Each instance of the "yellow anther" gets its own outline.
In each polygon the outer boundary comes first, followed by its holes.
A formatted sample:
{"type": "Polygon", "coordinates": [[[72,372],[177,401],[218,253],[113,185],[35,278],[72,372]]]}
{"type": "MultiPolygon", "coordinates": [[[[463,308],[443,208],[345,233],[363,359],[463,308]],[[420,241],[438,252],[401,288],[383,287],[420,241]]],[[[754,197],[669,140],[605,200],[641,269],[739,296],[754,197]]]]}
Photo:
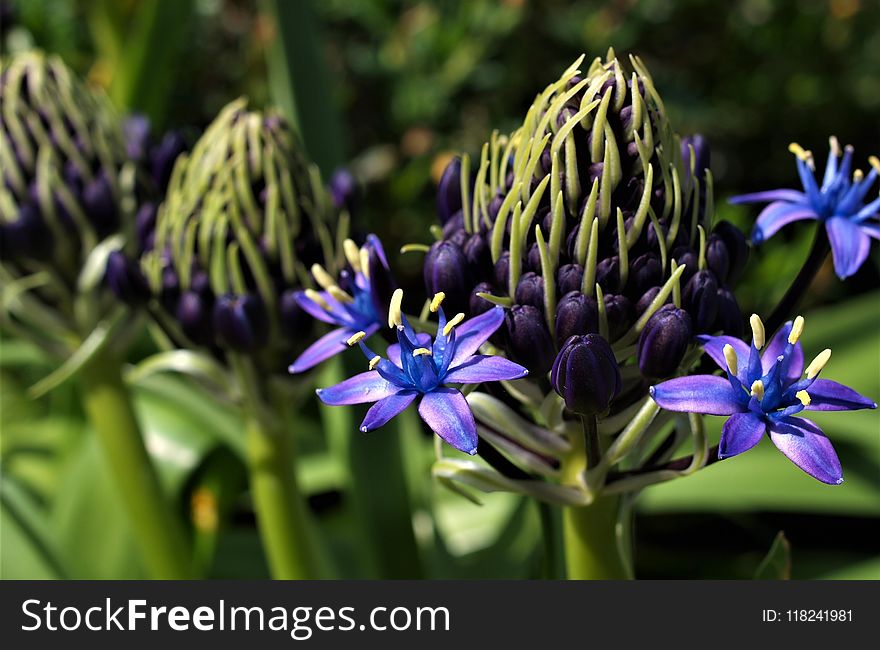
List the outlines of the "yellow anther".
{"type": "Polygon", "coordinates": [[[752,329],[754,344],[757,349],[761,350],[765,343],[765,332],[764,325],[760,317],[756,314],[752,314],[750,318],[750,324],[752,329]]]}
{"type": "Polygon", "coordinates": [[[858,183],[862,181],[864,177],[864,172],[860,169],[855,169],[853,173],[853,181],[854,183],[858,183]]]}
{"type": "Polygon", "coordinates": [[[360,260],[360,265],[361,271],[366,278],[369,279],[369,251],[365,248],[361,248],[359,252],[360,260]]]}
{"type": "Polygon", "coordinates": [[[462,313],[457,313],[452,319],[448,321],[443,330],[444,337],[449,335],[453,328],[459,324],[465,319],[465,315],[462,313]]]}
{"type": "Polygon", "coordinates": [[[311,272],[317,283],[323,288],[329,291],[330,286],[336,286],[336,283],[332,276],[319,264],[316,263],[311,266],[311,272]]]}
{"type": "Polygon", "coordinates": [[[795,319],[788,337],[788,343],[793,345],[797,343],[803,331],[805,322],[803,317],[799,315],[795,319]]]}
{"type": "Polygon", "coordinates": [[[809,394],[808,394],[806,390],[799,390],[795,395],[801,403],[805,406],[809,406],[811,403],[811,398],[809,394]]]}
{"type": "Polygon", "coordinates": [[[318,292],[312,289],[306,289],[305,292],[306,297],[317,304],[325,310],[329,311],[330,307],[322,295],[318,292]]]}
{"type": "Polygon", "coordinates": [[[807,368],[805,374],[808,379],[813,379],[820,373],[831,357],[831,349],[825,349],[816,356],[807,368]]]}
{"type": "Polygon", "coordinates": [[[805,161],[812,157],[811,151],[803,149],[798,143],[793,142],[789,144],[788,150],[801,160],[805,161]]]}
{"type": "Polygon", "coordinates": [[[355,272],[361,272],[361,261],[360,250],[353,240],[349,239],[345,239],[343,242],[343,250],[349,264],[355,272]]]}
{"type": "Polygon", "coordinates": [[[735,350],[730,344],[726,344],[723,348],[723,352],[730,374],[736,377],[738,370],[738,358],[735,350]]]}
{"type": "Polygon", "coordinates": [[[759,379],[760,380],[755,380],[751,386],[750,394],[760,401],[764,396],[764,387],[763,382],[759,379]]]}
{"type": "Polygon", "coordinates": [[[430,304],[430,310],[433,314],[437,312],[446,296],[446,294],[442,291],[435,294],[430,304]]]}
{"type": "Polygon", "coordinates": [[[876,156],[869,156],[868,160],[871,167],[879,173],[880,173],[880,159],[876,156]]]}
{"type": "Polygon", "coordinates": [[[373,370],[378,365],[381,360],[381,356],[377,355],[376,355],[369,360],[369,370],[373,370]]]}
{"type": "Polygon", "coordinates": [[[840,146],[839,141],[836,136],[829,136],[829,143],[831,154],[835,157],[839,157],[841,153],[841,149],[840,146]]]}
{"type": "Polygon", "coordinates": [[[402,321],[401,306],[403,295],[403,290],[398,288],[393,293],[390,302],[388,316],[388,327],[402,327],[402,321]]]}
{"type": "Polygon", "coordinates": [[[353,335],[346,341],[348,346],[353,346],[360,342],[366,335],[364,331],[359,331],[353,335]]]}
{"type": "Polygon", "coordinates": [[[413,357],[424,356],[428,356],[432,354],[431,350],[427,348],[417,348],[412,353],[413,357]]]}
{"type": "Polygon", "coordinates": [[[344,303],[350,304],[354,302],[354,298],[346,292],[337,286],[334,285],[327,288],[327,292],[334,298],[338,301],[344,303]]]}

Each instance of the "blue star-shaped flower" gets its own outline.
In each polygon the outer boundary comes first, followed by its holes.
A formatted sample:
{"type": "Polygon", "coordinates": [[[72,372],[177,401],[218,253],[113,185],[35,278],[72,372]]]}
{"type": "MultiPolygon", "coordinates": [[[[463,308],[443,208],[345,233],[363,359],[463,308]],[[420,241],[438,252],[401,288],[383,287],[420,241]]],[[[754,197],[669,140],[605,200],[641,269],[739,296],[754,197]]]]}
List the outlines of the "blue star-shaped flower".
{"type": "Polygon", "coordinates": [[[880,160],[873,155],[869,159],[872,169],[866,176],[860,170],[852,171],[852,146],[846,146],[841,156],[840,146],[833,136],[821,187],[816,183],[814,156],[794,143],[789,148],[797,157],[797,166],[804,191],[781,189],[742,195],[731,198],[730,202],[735,204],[769,202],[757,219],[752,235],[753,243],[760,244],[784,226],[797,220],[817,220],[824,223],[832,249],[836,274],[842,279],[852,276],[866,260],[870,247],[870,238],[880,239],[880,224],[877,219],[880,212],[880,197],[866,204],[865,198],[880,174],[880,160]]]}
{"type": "Polygon", "coordinates": [[[876,408],[876,403],[844,385],[817,377],[832,353],[824,349],[804,371],[804,354],[798,339],[803,329],[803,317],[785,324],[765,348],[764,329],[759,316],[751,317],[753,332],[752,346],[730,336],[700,336],[705,352],[726,372],[728,376],[702,375],[675,378],[650,388],[650,393],[657,404],[666,410],[730,416],[723,426],[718,454],[720,459],[737,455],[754,447],[766,432],[778,449],[807,474],[825,483],[838,484],[843,481],[840,463],[830,442],[818,426],[809,419],[794,416],[804,410],[834,411],[876,408]]]}
{"type": "Polygon", "coordinates": [[[388,347],[386,360],[377,355],[364,344],[365,332],[357,332],[349,341],[353,346],[356,342],[369,360],[370,370],[350,378],[334,386],[316,391],[318,396],[327,405],[343,405],[376,402],[368,411],[360,427],[363,432],[371,431],[385,424],[420,396],[419,415],[437,435],[453,447],[468,454],[475,454],[478,440],[475,419],[463,394],[446,384],[474,384],[493,381],[521,379],[529,373],[525,368],[503,357],[475,354],[479,348],[498,328],[504,320],[504,308],[497,307],[465,322],[463,313],[448,321],[440,305],[443,295],[439,293],[432,303],[432,311],[439,311],[438,333],[433,342],[429,334],[416,334],[400,310],[402,291],[398,289],[394,294],[389,311],[389,323],[396,328],[398,343],[388,347]]]}

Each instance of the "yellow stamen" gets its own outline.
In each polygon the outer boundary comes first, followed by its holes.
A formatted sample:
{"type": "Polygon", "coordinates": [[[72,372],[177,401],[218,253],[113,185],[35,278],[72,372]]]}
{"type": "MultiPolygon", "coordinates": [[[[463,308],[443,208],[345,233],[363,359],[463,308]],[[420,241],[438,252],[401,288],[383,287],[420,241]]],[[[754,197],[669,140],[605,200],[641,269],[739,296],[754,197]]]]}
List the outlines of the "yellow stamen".
{"type": "Polygon", "coordinates": [[[319,264],[316,263],[311,266],[311,272],[317,283],[323,288],[329,291],[330,286],[336,286],[336,283],[332,276],[319,264]]]}
{"type": "Polygon", "coordinates": [[[446,294],[442,291],[435,294],[430,304],[430,310],[433,314],[437,312],[446,296],[446,294]]]}
{"type": "Polygon", "coordinates": [[[369,278],[369,251],[365,248],[361,248],[359,253],[360,257],[360,263],[361,271],[368,280],[369,278]]]}
{"type": "Polygon", "coordinates": [[[403,294],[403,290],[399,288],[393,292],[390,302],[388,316],[388,327],[402,327],[402,323],[401,306],[403,294]]]}
{"type": "Polygon", "coordinates": [[[868,159],[869,163],[872,167],[874,169],[880,173],[880,159],[876,156],[870,156],[868,159]]]}
{"type": "Polygon", "coordinates": [[[327,288],[327,292],[334,298],[340,302],[350,304],[354,302],[354,298],[347,293],[339,287],[334,285],[327,288]]]}
{"type": "Polygon", "coordinates": [[[431,355],[433,353],[427,348],[417,348],[412,353],[413,357],[423,356],[427,355],[431,355]]]}
{"type": "Polygon", "coordinates": [[[373,370],[378,365],[381,360],[381,356],[377,355],[375,356],[369,360],[369,370],[373,370]]]}
{"type": "Polygon", "coordinates": [[[723,348],[723,352],[730,374],[736,377],[738,370],[738,358],[735,350],[730,344],[726,344],[723,348]]]}
{"type": "Polygon", "coordinates": [[[841,151],[839,141],[836,136],[832,136],[829,138],[829,142],[831,153],[834,157],[840,157],[841,151]]]}
{"type": "Polygon", "coordinates": [[[305,292],[306,297],[317,304],[326,311],[331,310],[329,305],[320,293],[312,289],[306,289],[305,292]]]}
{"type": "Polygon", "coordinates": [[[444,337],[449,335],[453,328],[459,324],[465,319],[465,315],[462,313],[457,313],[452,319],[448,321],[443,330],[444,337]]]}
{"type": "Polygon", "coordinates": [[[364,339],[366,335],[364,331],[359,331],[350,337],[347,341],[347,346],[354,346],[363,339],[364,339]]]}
{"type": "Polygon", "coordinates": [[[864,172],[860,169],[856,169],[853,173],[853,181],[854,183],[858,183],[862,181],[864,177],[864,172]]]}
{"type": "Polygon", "coordinates": [[[349,264],[355,272],[361,272],[360,250],[353,240],[347,238],[343,243],[343,250],[349,264]]]}
{"type": "Polygon", "coordinates": [[[764,325],[760,317],[756,314],[752,314],[750,318],[750,324],[752,329],[754,344],[757,349],[761,350],[765,343],[765,332],[764,325]]]}
{"type": "Polygon", "coordinates": [[[801,160],[806,161],[812,157],[812,153],[808,150],[806,150],[797,143],[793,142],[789,144],[788,150],[801,160]]]}
{"type": "Polygon", "coordinates": [[[796,344],[802,334],[804,327],[805,322],[803,316],[797,316],[792,325],[792,328],[788,337],[788,343],[793,345],[796,344]]]}
{"type": "Polygon", "coordinates": [[[804,406],[809,406],[811,403],[811,398],[809,394],[808,394],[806,390],[802,390],[795,393],[797,394],[795,395],[804,406]]]}
{"type": "Polygon", "coordinates": [[[751,386],[751,390],[750,394],[760,401],[764,396],[764,387],[763,383],[760,379],[755,381],[751,386]]]}
{"type": "Polygon", "coordinates": [[[807,368],[805,374],[808,379],[813,379],[820,373],[831,357],[831,349],[825,349],[817,355],[807,368]]]}

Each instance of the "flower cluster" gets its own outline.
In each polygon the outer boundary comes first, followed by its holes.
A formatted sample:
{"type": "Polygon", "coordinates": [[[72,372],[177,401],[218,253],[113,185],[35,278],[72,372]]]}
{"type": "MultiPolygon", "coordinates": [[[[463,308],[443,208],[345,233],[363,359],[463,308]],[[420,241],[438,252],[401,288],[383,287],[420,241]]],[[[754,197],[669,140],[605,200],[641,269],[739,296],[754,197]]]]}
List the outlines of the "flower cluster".
{"type": "Polygon", "coordinates": [[[152,309],[171,340],[180,346],[252,353],[268,371],[281,371],[283,358],[300,347],[303,335],[309,333],[311,321],[298,300],[299,292],[311,284],[308,270],[313,264],[336,265],[329,225],[331,209],[316,169],[307,162],[293,133],[279,115],[249,111],[243,98],[225,107],[192,149],[191,155],[182,155],[171,176],[168,190],[148,239],[152,245],[141,257],[141,267],[150,288],[152,309]]]}
{"type": "Polygon", "coordinates": [[[870,238],[880,239],[880,197],[866,202],[866,197],[880,174],[880,160],[875,155],[868,158],[871,168],[868,174],[852,167],[853,147],[847,145],[842,152],[837,138],[831,137],[830,150],[821,185],[816,182],[813,154],[794,143],[790,147],[791,152],[795,154],[803,191],[784,189],[771,190],[732,197],[731,203],[769,203],[759,216],[752,233],[752,240],[759,245],[787,224],[801,220],[816,220],[824,224],[833,254],[835,272],[842,280],[855,274],[867,258],[870,247],[870,238]]]}

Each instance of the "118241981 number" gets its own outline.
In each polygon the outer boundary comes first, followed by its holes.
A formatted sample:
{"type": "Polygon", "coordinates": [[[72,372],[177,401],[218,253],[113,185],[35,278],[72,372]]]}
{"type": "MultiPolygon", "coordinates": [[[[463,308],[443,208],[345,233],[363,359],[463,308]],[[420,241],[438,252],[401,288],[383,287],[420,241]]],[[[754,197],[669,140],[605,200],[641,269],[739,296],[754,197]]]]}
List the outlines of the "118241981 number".
{"type": "Polygon", "coordinates": [[[852,610],[835,609],[829,610],[793,609],[786,610],[786,617],[789,622],[852,622],[852,610]]]}

